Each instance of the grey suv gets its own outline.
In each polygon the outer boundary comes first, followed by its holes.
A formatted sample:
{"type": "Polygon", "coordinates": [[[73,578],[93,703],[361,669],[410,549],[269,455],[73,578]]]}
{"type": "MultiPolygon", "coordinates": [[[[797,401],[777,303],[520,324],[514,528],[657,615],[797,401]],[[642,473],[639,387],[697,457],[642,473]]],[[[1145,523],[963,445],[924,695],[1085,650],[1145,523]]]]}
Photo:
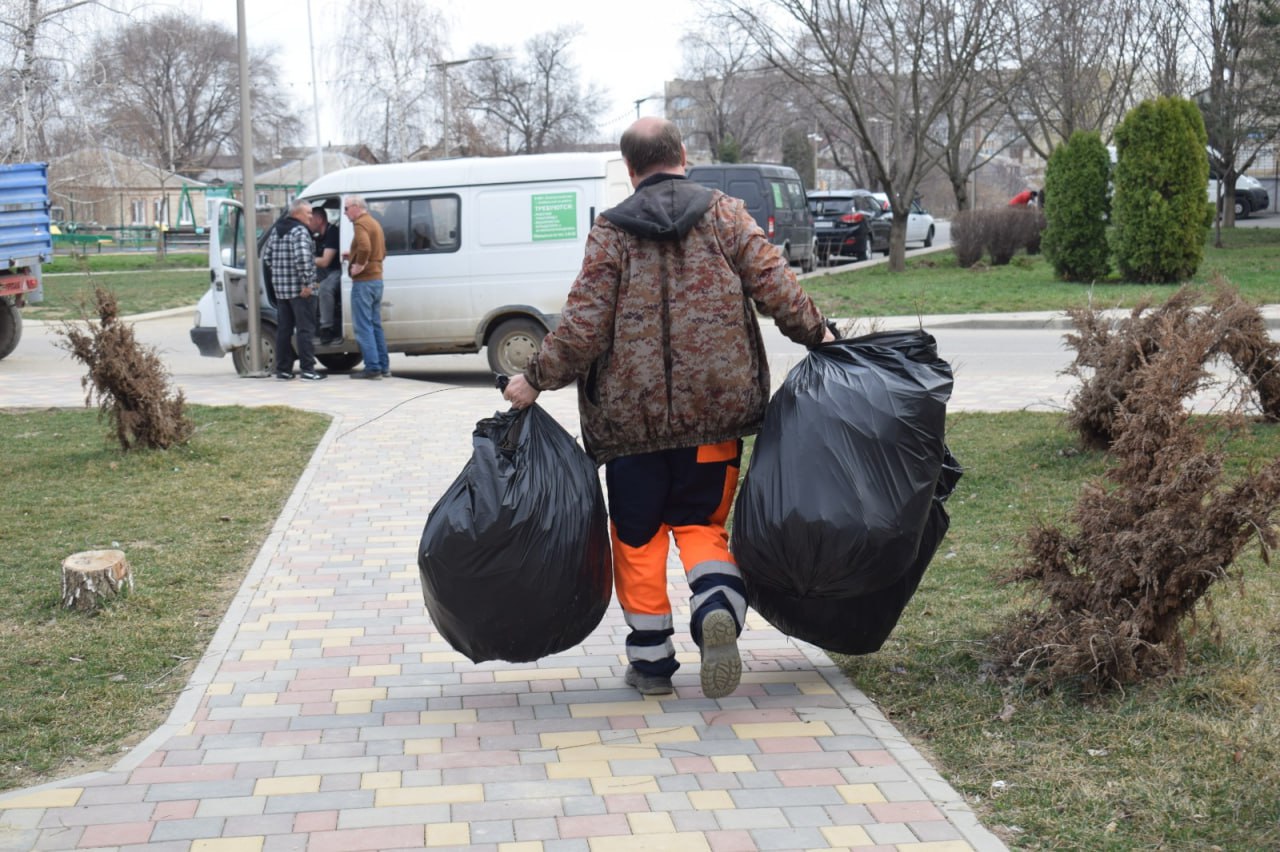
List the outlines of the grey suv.
{"type": "Polygon", "coordinates": [[[845,256],[860,260],[869,260],[874,251],[887,251],[891,222],[883,213],[882,204],[869,191],[858,189],[847,190],[815,190],[808,193],[808,206],[814,221],[818,259],[823,265],[838,257],[845,256]]]}

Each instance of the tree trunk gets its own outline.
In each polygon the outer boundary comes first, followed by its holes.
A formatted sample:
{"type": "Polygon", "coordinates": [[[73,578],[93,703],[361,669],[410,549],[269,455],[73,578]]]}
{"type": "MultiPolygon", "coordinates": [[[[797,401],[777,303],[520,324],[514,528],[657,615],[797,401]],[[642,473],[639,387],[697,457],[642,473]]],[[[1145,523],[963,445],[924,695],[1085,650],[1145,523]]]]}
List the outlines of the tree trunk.
{"type": "Polygon", "coordinates": [[[133,580],[129,565],[123,552],[119,550],[95,550],[72,554],[62,562],[62,603],[66,608],[84,612],[94,611],[102,602],[133,588],[133,580]]]}

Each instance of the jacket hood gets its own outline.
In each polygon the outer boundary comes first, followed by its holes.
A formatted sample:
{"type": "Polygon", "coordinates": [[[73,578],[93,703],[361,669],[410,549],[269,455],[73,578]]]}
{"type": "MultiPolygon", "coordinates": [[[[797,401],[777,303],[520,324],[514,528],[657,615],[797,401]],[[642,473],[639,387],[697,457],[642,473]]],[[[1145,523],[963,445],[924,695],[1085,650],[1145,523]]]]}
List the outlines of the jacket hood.
{"type": "Polygon", "coordinates": [[[634,193],[621,203],[602,214],[609,222],[638,237],[658,241],[677,241],[684,237],[711,206],[714,196],[712,190],[681,175],[665,174],[653,175],[641,183],[634,193]]]}

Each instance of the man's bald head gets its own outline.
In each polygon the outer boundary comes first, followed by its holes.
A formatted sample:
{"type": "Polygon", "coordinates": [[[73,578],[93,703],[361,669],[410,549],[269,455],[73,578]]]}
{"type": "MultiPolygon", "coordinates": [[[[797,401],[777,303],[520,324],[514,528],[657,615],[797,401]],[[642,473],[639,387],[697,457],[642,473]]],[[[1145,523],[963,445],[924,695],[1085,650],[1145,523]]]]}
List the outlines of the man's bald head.
{"type": "Polygon", "coordinates": [[[651,116],[638,119],[622,135],[620,149],[635,183],[656,172],[667,172],[683,174],[685,163],[685,151],[678,128],[671,122],[663,118],[651,116]]]}

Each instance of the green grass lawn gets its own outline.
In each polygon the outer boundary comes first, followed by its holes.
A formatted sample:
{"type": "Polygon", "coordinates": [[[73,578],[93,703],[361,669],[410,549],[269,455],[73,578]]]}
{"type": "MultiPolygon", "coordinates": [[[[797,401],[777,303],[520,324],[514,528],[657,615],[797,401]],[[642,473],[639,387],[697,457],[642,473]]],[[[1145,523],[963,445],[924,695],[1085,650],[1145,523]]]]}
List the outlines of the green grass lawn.
{"type": "MultiPolygon", "coordinates": [[[[65,320],[82,318],[84,305],[92,306],[94,287],[101,285],[115,293],[122,317],[169,309],[194,306],[209,286],[208,273],[202,270],[167,269],[128,271],[111,274],[84,273],[61,276],[46,276],[43,281],[44,301],[23,307],[23,316],[31,320],[65,320]]],[[[88,315],[97,318],[91,309],[88,315]]]]}
{"type": "MultiPolygon", "coordinates": [[[[840,317],[916,315],[1061,310],[1093,304],[1101,308],[1132,307],[1146,297],[1160,304],[1178,288],[1174,285],[1160,286],[1125,284],[1113,278],[1090,285],[1058,281],[1044,256],[1017,255],[1009,265],[991,267],[981,264],[968,269],[959,268],[951,251],[946,250],[911,258],[904,273],[892,273],[885,264],[806,278],[803,285],[827,315],[840,317]]],[[[1257,303],[1276,303],[1280,298],[1280,228],[1224,230],[1224,248],[1214,248],[1212,234],[1195,283],[1207,283],[1215,273],[1221,273],[1248,299],[1257,303]]]]}
{"type": "MultiPolygon", "coordinates": [[[[983,665],[988,640],[1028,601],[1029,589],[1000,584],[1000,577],[1021,559],[1020,540],[1035,520],[1063,526],[1084,480],[1103,471],[1102,454],[1076,452],[1077,443],[1058,415],[1041,413],[955,414],[949,418],[948,443],[966,470],[948,505],[953,524],[895,632],[876,655],[836,658],[839,665],[922,750],[975,807],[983,821],[1015,848],[1043,850],[1280,849],[1280,656],[1275,613],[1280,610],[1280,575],[1263,563],[1254,545],[1239,564],[1239,580],[1216,586],[1198,624],[1187,626],[1189,661],[1186,674],[1089,701],[1067,689],[1046,695],[988,675],[983,665]]],[[[1232,445],[1233,470],[1280,454],[1280,426],[1255,426],[1252,439],[1232,445]]]]}
{"type": "Polygon", "coordinates": [[[0,469],[6,474],[5,524],[0,529],[0,669],[4,700],[0,702],[0,789],[29,785],[45,778],[70,775],[118,759],[121,746],[135,744],[162,722],[222,619],[228,605],[327,426],[327,418],[290,408],[190,407],[197,430],[188,446],[166,451],[121,452],[93,410],[0,412],[0,428],[7,437],[0,449],[0,469]],[[72,552],[110,548],[123,549],[135,574],[136,590],[90,617],[60,608],[60,564],[72,552]]]}

